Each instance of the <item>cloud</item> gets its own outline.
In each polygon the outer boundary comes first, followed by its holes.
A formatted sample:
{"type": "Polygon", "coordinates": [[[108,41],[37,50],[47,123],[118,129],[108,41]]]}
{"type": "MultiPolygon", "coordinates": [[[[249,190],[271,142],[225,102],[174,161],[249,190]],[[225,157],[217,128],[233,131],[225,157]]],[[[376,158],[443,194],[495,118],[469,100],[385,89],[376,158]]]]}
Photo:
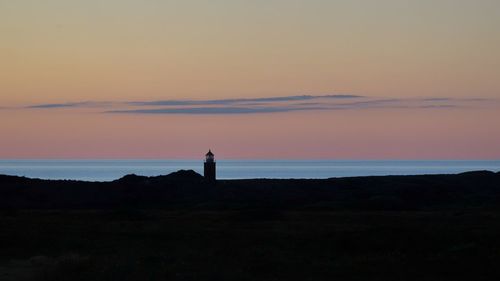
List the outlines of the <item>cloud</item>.
{"type": "Polygon", "coordinates": [[[299,111],[351,110],[384,109],[447,109],[456,108],[494,106],[499,105],[498,100],[478,98],[460,98],[438,97],[414,98],[390,98],[370,97],[355,95],[339,94],[341,95],[300,95],[252,98],[195,100],[196,99],[174,100],[132,101],[98,102],[94,101],[40,104],[21,107],[27,109],[39,109],[90,108],[105,108],[106,110],[100,112],[112,114],[158,114],[213,115],[259,114],[270,113],[279,113],[299,111]]]}
{"type": "Polygon", "coordinates": [[[245,106],[229,104],[225,105],[195,107],[184,104],[181,106],[163,107],[135,108],[131,109],[107,111],[107,113],[124,114],[152,114],[165,115],[174,114],[197,115],[219,115],[242,114],[279,113],[287,112],[302,111],[350,110],[357,110],[381,108],[409,108],[426,109],[451,108],[458,107],[458,105],[447,103],[443,105],[441,98],[436,104],[430,104],[420,99],[406,99],[389,98],[385,99],[372,99],[349,102],[329,101],[301,102],[297,102],[303,99],[294,99],[293,102],[288,101],[287,103],[281,104],[277,102],[268,102],[263,104],[255,103],[245,104],[245,106]]]}
{"type": "Polygon", "coordinates": [[[446,101],[450,101],[453,99],[449,98],[439,97],[436,97],[432,98],[425,98],[421,100],[424,101],[437,102],[446,101]]]}
{"type": "Polygon", "coordinates": [[[363,98],[363,96],[342,94],[337,95],[303,95],[287,96],[277,97],[255,98],[222,99],[204,100],[168,100],[146,101],[140,101],[128,102],[129,105],[134,106],[182,106],[205,105],[224,105],[235,104],[258,103],[288,102],[299,101],[313,100],[320,99],[348,99],[363,98]]]}
{"type": "Polygon", "coordinates": [[[346,103],[338,103],[334,105],[340,107],[353,108],[375,107],[377,106],[386,106],[389,104],[395,104],[404,102],[404,100],[400,99],[391,98],[389,99],[375,99],[363,101],[350,102],[346,103]]]}
{"type": "Polygon", "coordinates": [[[329,109],[324,107],[288,107],[284,106],[282,107],[199,107],[177,108],[136,109],[128,110],[123,110],[107,111],[107,113],[136,114],[179,114],[202,115],[220,115],[243,114],[271,113],[284,112],[298,111],[311,110],[324,110],[329,109]]]}
{"type": "Polygon", "coordinates": [[[53,103],[41,104],[26,106],[23,108],[34,109],[47,109],[68,108],[89,107],[104,107],[111,104],[112,103],[106,102],[93,102],[88,101],[84,102],[79,102],[57,103],[53,103]]]}
{"type": "Polygon", "coordinates": [[[455,105],[449,104],[444,104],[442,105],[423,105],[418,107],[421,108],[430,108],[428,109],[435,108],[455,108],[459,106],[455,105]]]}

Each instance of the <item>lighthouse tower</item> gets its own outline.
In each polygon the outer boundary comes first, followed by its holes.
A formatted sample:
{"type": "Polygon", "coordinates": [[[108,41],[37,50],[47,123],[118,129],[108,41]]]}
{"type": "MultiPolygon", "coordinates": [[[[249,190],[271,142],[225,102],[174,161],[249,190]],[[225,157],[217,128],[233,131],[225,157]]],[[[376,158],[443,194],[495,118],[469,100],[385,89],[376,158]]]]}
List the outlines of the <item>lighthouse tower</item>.
{"type": "Polygon", "coordinates": [[[207,181],[214,182],[216,181],[216,164],[214,156],[210,149],[209,152],[205,155],[204,170],[204,176],[207,181]]]}

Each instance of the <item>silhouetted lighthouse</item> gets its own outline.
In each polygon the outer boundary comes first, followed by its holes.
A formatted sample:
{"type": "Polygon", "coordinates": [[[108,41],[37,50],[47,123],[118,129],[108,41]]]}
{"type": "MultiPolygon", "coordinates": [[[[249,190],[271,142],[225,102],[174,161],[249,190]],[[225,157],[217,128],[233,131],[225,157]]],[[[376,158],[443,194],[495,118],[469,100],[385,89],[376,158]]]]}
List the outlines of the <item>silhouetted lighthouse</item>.
{"type": "Polygon", "coordinates": [[[205,155],[206,157],[204,164],[204,175],[205,179],[211,182],[215,182],[216,180],[216,164],[214,156],[210,149],[209,152],[205,155]]]}

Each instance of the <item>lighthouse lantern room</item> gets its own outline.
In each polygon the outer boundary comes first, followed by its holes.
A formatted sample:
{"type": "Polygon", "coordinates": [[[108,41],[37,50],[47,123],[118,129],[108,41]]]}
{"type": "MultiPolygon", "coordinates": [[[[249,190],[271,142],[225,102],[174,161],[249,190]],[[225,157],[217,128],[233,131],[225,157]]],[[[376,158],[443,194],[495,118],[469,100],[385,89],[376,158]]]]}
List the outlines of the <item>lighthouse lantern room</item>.
{"type": "Polygon", "coordinates": [[[211,182],[215,182],[216,180],[216,164],[214,156],[210,149],[209,152],[205,155],[204,170],[204,175],[205,179],[211,182]]]}

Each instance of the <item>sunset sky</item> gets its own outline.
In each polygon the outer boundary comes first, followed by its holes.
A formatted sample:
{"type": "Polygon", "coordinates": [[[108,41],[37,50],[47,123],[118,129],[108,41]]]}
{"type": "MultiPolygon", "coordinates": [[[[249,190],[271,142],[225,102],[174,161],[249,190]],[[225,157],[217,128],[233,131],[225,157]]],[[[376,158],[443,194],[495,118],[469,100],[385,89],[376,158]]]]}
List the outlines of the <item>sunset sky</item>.
{"type": "Polygon", "coordinates": [[[80,1],[58,0],[0,0],[0,159],[51,158],[145,158],[198,159],[211,147],[219,159],[500,159],[500,0],[381,0],[377,1],[277,0],[186,0],[178,1],[142,0],[90,0],[80,1]]]}

